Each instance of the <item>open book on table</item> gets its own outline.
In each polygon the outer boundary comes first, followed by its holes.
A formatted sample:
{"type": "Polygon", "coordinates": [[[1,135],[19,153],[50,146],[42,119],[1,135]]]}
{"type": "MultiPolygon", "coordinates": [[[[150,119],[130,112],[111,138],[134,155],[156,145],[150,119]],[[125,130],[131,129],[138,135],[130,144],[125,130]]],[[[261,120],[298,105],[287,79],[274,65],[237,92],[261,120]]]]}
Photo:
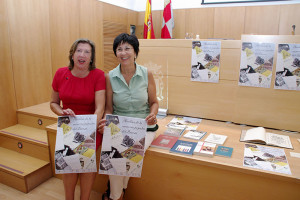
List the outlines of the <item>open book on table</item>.
{"type": "Polygon", "coordinates": [[[256,127],[258,128],[254,128],[247,130],[242,130],[240,141],[245,142],[262,144],[280,147],[286,148],[293,149],[289,136],[277,134],[266,132],[266,130],[262,127],[256,127]]]}

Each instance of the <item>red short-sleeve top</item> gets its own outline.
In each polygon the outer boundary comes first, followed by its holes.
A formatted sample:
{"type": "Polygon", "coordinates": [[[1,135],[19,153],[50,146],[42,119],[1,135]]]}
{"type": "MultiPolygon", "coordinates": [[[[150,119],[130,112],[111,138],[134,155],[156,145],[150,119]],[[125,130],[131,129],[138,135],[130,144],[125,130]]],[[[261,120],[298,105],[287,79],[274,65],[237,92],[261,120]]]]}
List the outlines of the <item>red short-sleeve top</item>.
{"type": "MultiPolygon", "coordinates": [[[[103,71],[97,68],[90,71],[90,73],[84,78],[79,78],[72,75],[72,74],[68,67],[58,68],[53,80],[52,85],[53,90],[59,93],[59,97],[63,105],[63,109],[69,108],[73,110],[76,115],[89,114],[94,114],[95,110],[95,92],[101,90],[105,90],[106,88],[105,76],[103,71]]],[[[98,149],[102,141],[102,136],[98,133],[96,138],[96,148],[98,149]]]]}
{"type": "Polygon", "coordinates": [[[77,115],[82,114],[94,114],[95,110],[95,92],[101,90],[105,90],[106,88],[105,76],[103,70],[97,69],[91,70],[89,74],[84,78],[79,78],[72,75],[71,71],[66,67],[58,69],[54,77],[52,85],[54,91],[58,92],[61,100],[63,104],[63,109],[71,108],[77,115]]]}

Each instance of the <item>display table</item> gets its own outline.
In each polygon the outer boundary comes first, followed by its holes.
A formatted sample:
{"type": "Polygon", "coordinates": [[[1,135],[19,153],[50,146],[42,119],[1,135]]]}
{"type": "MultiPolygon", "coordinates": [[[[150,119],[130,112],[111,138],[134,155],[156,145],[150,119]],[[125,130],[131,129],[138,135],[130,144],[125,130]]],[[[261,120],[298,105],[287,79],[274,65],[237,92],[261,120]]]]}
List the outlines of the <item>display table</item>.
{"type": "MultiPolygon", "coordinates": [[[[243,167],[244,147],[245,143],[239,141],[241,130],[246,127],[240,125],[218,121],[208,120],[202,120],[197,130],[205,131],[208,133],[204,138],[210,133],[222,134],[229,136],[223,146],[234,147],[233,153],[231,158],[220,157],[216,156],[212,158],[194,155],[190,156],[171,153],[167,150],[151,147],[147,151],[145,156],[142,174],[142,178],[131,178],[126,193],[125,198],[132,200],[187,199],[191,200],[196,199],[245,199],[286,199],[290,200],[295,199],[300,200],[300,158],[295,158],[290,156],[290,152],[300,152],[300,144],[295,138],[300,138],[300,134],[296,133],[287,133],[273,129],[272,133],[289,134],[294,150],[284,149],[291,169],[292,175],[287,175],[268,171],[258,170],[247,167],[243,167]]],[[[106,188],[106,183],[107,177],[102,175],[98,175],[93,188],[98,191],[104,192],[106,188]]],[[[53,150],[55,143],[53,144],[56,131],[55,125],[47,127],[47,129],[51,152],[53,150]]],[[[169,116],[164,119],[160,119],[158,123],[160,127],[156,134],[162,134],[166,128],[165,127],[174,116],[169,116]]],[[[180,138],[184,140],[189,140],[184,138],[180,138]]]]}

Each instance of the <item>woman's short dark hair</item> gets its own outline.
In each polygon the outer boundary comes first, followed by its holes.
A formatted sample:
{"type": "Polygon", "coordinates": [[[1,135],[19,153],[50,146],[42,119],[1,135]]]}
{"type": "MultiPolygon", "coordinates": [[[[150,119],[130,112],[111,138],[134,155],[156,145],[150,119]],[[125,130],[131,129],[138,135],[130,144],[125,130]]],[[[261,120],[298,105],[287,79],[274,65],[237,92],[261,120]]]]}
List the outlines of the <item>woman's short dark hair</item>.
{"type": "Polygon", "coordinates": [[[78,44],[83,43],[89,44],[91,47],[92,54],[91,57],[91,61],[89,65],[89,69],[90,71],[96,68],[95,63],[96,58],[95,51],[95,44],[90,40],[81,38],[81,39],[76,40],[72,45],[69,52],[69,70],[72,70],[74,66],[73,56],[77,48],[78,44]]]}
{"type": "Polygon", "coordinates": [[[117,47],[121,44],[126,43],[130,44],[133,47],[136,54],[136,58],[138,56],[139,50],[139,42],[136,36],[134,35],[130,35],[126,33],[121,33],[121,34],[117,36],[114,40],[113,46],[113,50],[116,57],[116,55],[117,47]]]}

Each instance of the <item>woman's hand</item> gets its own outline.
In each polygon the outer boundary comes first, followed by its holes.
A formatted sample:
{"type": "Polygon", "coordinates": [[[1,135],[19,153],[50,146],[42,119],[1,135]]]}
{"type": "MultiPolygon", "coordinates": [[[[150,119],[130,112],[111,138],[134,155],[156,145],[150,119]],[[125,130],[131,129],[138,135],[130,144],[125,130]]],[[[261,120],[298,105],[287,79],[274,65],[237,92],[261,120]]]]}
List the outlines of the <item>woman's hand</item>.
{"type": "Polygon", "coordinates": [[[62,112],[62,116],[67,115],[74,117],[75,117],[75,114],[73,110],[68,108],[69,109],[63,109],[62,112]]]}
{"type": "Polygon", "coordinates": [[[157,123],[156,115],[152,113],[150,113],[145,119],[148,125],[153,125],[157,123]]]}
{"type": "Polygon", "coordinates": [[[103,134],[104,130],[104,128],[106,124],[107,121],[105,119],[101,119],[98,123],[98,130],[100,134],[103,134]]]}

